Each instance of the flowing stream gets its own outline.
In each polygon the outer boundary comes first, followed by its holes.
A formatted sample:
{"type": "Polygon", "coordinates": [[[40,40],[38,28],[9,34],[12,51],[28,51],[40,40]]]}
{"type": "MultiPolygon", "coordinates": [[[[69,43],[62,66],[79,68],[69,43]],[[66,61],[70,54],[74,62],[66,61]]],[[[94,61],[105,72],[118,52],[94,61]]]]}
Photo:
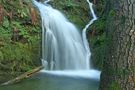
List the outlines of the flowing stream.
{"type": "Polygon", "coordinates": [[[91,14],[92,13],[93,18],[90,21],[81,32],[75,27],[75,25],[70,22],[66,18],[61,12],[53,8],[48,4],[47,4],[50,0],[45,1],[44,3],[38,2],[35,0],[33,0],[33,2],[36,7],[40,12],[41,17],[42,21],[42,63],[45,68],[46,69],[41,70],[38,74],[33,77],[23,81],[20,83],[12,85],[1,87],[0,86],[0,90],[98,90],[99,83],[100,79],[100,71],[91,68],[90,59],[91,54],[90,50],[86,35],[86,32],[88,28],[97,18],[92,7],[93,4],[88,1],[90,0],[85,0],[88,2],[91,14]]]}

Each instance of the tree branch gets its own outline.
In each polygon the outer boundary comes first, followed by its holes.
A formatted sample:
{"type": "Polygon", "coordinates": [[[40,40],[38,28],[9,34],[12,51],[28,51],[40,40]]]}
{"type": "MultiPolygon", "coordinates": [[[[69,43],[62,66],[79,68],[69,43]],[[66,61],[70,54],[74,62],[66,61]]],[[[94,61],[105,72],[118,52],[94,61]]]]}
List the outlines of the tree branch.
{"type": "Polygon", "coordinates": [[[42,69],[43,69],[43,66],[40,66],[36,68],[25,73],[13,79],[6,82],[0,85],[3,85],[1,86],[6,85],[13,84],[21,81],[22,80],[23,80],[32,76],[37,73],[42,69]]]}

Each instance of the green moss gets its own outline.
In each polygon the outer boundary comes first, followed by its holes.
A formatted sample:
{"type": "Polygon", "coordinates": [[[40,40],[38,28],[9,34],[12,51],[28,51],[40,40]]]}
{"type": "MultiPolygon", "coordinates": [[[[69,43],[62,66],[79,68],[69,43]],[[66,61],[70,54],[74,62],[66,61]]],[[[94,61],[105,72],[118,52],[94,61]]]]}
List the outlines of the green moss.
{"type": "Polygon", "coordinates": [[[114,10],[110,10],[109,15],[111,17],[115,17],[116,15],[116,11],[114,10]]]}
{"type": "MultiPolygon", "coordinates": [[[[35,66],[37,64],[33,64],[38,62],[33,62],[39,59],[39,54],[35,55],[34,53],[38,53],[34,51],[35,49],[37,49],[37,48],[30,46],[27,44],[16,43],[14,44],[9,44],[8,46],[8,44],[4,46],[1,50],[1,51],[3,55],[3,59],[0,60],[1,63],[6,64],[8,65],[8,62],[9,64],[10,69],[11,67],[13,71],[17,72],[26,71],[26,67],[31,67],[31,68],[35,66]],[[10,63],[10,62],[14,62],[12,63],[10,63]]],[[[37,51],[39,50],[36,50],[37,51]]]]}
{"type": "Polygon", "coordinates": [[[66,17],[78,27],[81,29],[85,27],[84,26],[88,23],[90,18],[89,19],[90,14],[89,16],[89,10],[88,5],[86,1],[82,1],[82,0],[81,1],[71,0],[55,0],[51,3],[53,7],[59,10],[63,13],[64,13],[66,17]]]}
{"type": "MultiPolygon", "coordinates": [[[[12,1],[14,0],[1,0],[2,6],[3,7],[5,12],[3,17],[3,21],[0,25],[0,31],[1,29],[0,36],[0,63],[5,66],[0,66],[0,72],[7,72],[3,74],[0,75],[2,75],[0,78],[5,78],[10,79],[14,77],[23,72],[25,72],[36,67],[40,65],[40,40],[41,40],[39,35],[40,35],[41,30],[38,24],[34,25],[23,25],[22,23],[30,19],[30,14],[28,6],[28,4],[26,1],[22,1],[23,3],[23,7],[20,6],[20,0],[12,1]],[[12,12],[13,16],[12,18],[9,18],[9,15],[6,15],[11,12],[12,12]],[[14,33],[15,28],[20,33],[14,33]],[[17,39],[14,40],[13,37],[17,39]],[[7,77],[9,75],[9,76],[11,75],[11,77],[7,77]],[[9,74],[8,75],[4,75],[7,74],[9,74]]],[[[2,79],[2,80],[6,81],[3,79],[2,79]]]]}
{"type": "Polygon", "coordinates": [[[119,83],[115,82],[112,82],[109,87],[108,90],[121,90],[119,83]]]}
{"type": "Polygon", "coordinates": [[[3,54],[0,50],[0,60],[3,60],[4,59],[3,54]]]}

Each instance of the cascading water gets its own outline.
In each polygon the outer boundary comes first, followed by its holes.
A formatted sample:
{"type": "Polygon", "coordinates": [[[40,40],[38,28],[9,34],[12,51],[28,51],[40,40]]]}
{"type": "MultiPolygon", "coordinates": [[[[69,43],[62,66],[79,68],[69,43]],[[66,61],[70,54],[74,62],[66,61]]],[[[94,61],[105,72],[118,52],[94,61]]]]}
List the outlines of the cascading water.
{"type": "Polygon", "coordinates": [[[80,90],[98,90],[100,77],[100,71],[96,70],[90,68],[90,64],[89,61],[91,53],[90,51],[88,42],[86,36],[86,31],[89,26],[97,19],[92,8],[92,3],[91,3],[87,0],[88,3],[93,17],[83,30],[82,33],[79,33],[76,27],[65,18],[58,10],[54,9],[49,5],[46,3],[50,1],[51,0],[48,0],[43,3],[38,2],[34,0],[33,1],[33,2],[40,12],[42,21],[42,62],[45,67],[46,68],[42,70],[33,77],[31,79],[27,79],[27,81],[22,82],[15,85],[11,85],[4,87],[0,87],[0,90],[25,90],[23,89],[30,90],[80,90]]]}
{"type": "Polygon", "coordinates": [[[90,0],[87,0],[88,4],[89,4],[90,12],[92,13],[93,19],[89,21],[89,22],[85,27],[82,32],[83,41],[85,49],[87,54],[86,59],[88,65],[89,63],[89,62],[91,54],[88,41],[86,35],[86,31],[92,23],[96,20],[97,20],[97,18],[92,7],[94,5],[88,1],[90,0]]]}
{"type": "Polygon", "coordinates": [[[91,53],[90,50],[88,42],[86,36],[86,31],[87,29],[97,18],[94,12],[92,7],[92,3],[89,2],[89,0],[87,0],[90,10],[92,14],[93,18],[86,26],[83,30],[82,32],[82,36],[81,34],[73,24],[67,20],[63,14],[57,10],[53,8],[49,5],[46,3],[51,0],[49,0],[44,3],[38,2],[34,0],[33,1],[33,2],[38,9],[39,9],[42,21],[42,62],[45,67],[45,69],[52,70],[89,70],[90,68],[90,63],[89,61],[91,53]]]}

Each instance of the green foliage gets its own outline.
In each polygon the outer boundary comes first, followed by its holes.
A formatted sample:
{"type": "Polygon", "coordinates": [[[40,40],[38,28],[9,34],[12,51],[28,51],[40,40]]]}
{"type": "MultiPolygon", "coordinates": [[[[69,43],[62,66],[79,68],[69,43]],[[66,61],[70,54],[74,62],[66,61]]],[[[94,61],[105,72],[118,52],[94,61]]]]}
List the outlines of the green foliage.
{"type": "Polygon", "coordinates": [[[105,17],[101,17],[103,18],[100,18],[96,21],[95,22],[93,27],[96,27],[97,31],[98,29],[97,33],[102,34],[104,32],[105,28],[105,22],[106,24],[105,20],[106,21],[105,17]]]}
{"type": "Polygon", "coordinates": [[[11,1],[13,0],[2,0],[1,2],[5,12],[3,17],[3,21],[1,25],[0,26],[0,64],[4,66],[2,68],[0,65],[0,73],[1,71],[3,76],[0,77],[0,79],[7,75],[5,74],[7,74],[12,77],[5,77],[7,78],[11,78],[23,72],[25,72],[35,67],[40,65],[40,52],[39,54],[40,46],[40,29],[39,25],[34,26],[32,25],[23,25],[22,23],[26,20],[30,18],[29,10],[28,5],[27,3],[23,4],[23,9],[20,5],[20,1],[22,0],[11,1]],[[12,18],[9,18],[8,12],[9,14],[11,11],[13,15],[12,18]],[[13,40],[12,37],[17,38],[17,40],[13,40]]]}
{"type": "Polygon", "coordinates": [[[82,0],[78,1],[72,0],[55,0],[52,2],[52,6],[63,12],[69,20],[79,27],[80,29],[84,28],[84,27],[88,22],[90,18],[87,16],[90,16],[89,13],[88,3],[87,2],[82,0]]]}
{"type": "Polygon", "coordinates": [[[74,4],[72,0],[67,0],[65,4],[65,6],[69,9],[76,7],[79,7],[79,4],[78,6],[75,2],[74,4]]]}
{"type": "Polygon", "coordinates": [[[7,29],[8,29],[8,28],[10,24],[9,25],[9,20],[6,18],[4,18],[3,27],[7,29]]]}
{"type": "Polygon", "coordinates": [[[19,16],[19,17],[23,18],[28,17],[27,10],[23,9],[19,10],[21,9],[18,9],[17,12],[19,16]]]}
{"type": "Polygon", "coordinates": [[[9,64],[8,66],[13,69],[11,70],[15,72],[27,71],[26,68],[26,66],[29,70],[30,66],[32,68],[35,64],[33,63],[34,59],[35,61],[38,60],[39,56],[38,58],[38,55],[33,54],[32,51],[33,53],[36,48],[31,46],[27,44],[16,43],[14,44],[6,44],[1,50],[2,55],[3,59],[0,60],[1,63],[5,64],[9,64]]]}
{"type": "Polygon", "coordinates": [[[99,69],[102,70],[103,66],[103,62],[105,58],[105,53],[106,41],[105,34],[105,33],[98,36],[93,37],[90,42],[91,42],[92,57],[92,62],[94,67],[99,69]]]}
{"type": "Polygon", "coordinates": [[[103,16],[96,21],[95,22],[91,27],[92,29],[90,30],[95,30],[95,32],[92,38],[90,38],[90,44],[91,42],[90,46],[91,44],[92,58],[92,62],[94,67],[99,69],[102,70],[103,66],[103,62],[105,58],[105,53],[106,43],[107,45],[106,40],[107,42],[105,28],[106,20],[104,16],[103,16]]]}

